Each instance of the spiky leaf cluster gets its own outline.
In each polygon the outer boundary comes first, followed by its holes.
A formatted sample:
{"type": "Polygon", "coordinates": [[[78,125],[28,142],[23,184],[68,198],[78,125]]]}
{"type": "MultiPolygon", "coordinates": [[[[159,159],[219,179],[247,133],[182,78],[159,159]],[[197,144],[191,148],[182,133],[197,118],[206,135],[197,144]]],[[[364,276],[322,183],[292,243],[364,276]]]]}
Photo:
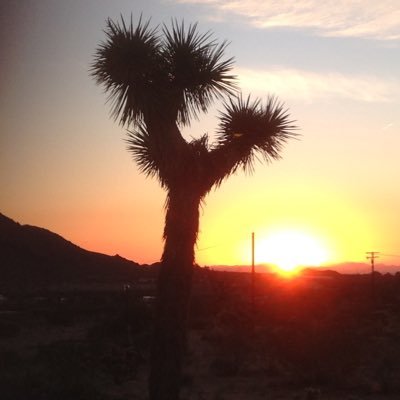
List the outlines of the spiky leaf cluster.
{"type": "Polygon", "coordinates": [[[163,187],[164,185],[164,180],[160,174],[159,161],[156,157],[157,153],[154,148],[155,145],[154,140],[148,132],[144,123],[138,123],[135,130],[129,130],[127,133],[128,136],[126,140],[128,146],[128,150],[133,156],[141,172],[150,177],[157,176],[163,187]]]}
{"type": "Polygon", "coordinates": [[[108,19],[105,32],[107,41],[102,42],[96,52],[94,61],[91,68],[91,72],[98,84],[103,86],[108,95],[108,99],[112,105],[112,114],[115,119],[119,118],[122,125],[129,124],[140,119],[143,113],[156,98],[156,92],[162,85],[156,81],[162,79],[159,73],[161,58],[159,52],[159,39],[156,30],[149,27],[149,20],[145,23],[140,19],[135,29],[131,21],[128,26],[122,17],[120,23],[108,19]]]}
{"type": "Polygon", "coordinates": [[[197,24],[186,27],[174,21],[170,30],[165,25],[160,33],[158,28],[150,28],[149,21],[143,22],[141,18],[135,28],[131,20],[128,25],[121,16],[121,23],[107,20],[106,39],[97,49],[91,71],[97,82],[104,87],[112,104],[112,115],[124,125],[139,122],[150,115],[174,117],[181,124],[189,124],[191,118],[197,117],[198,113],[206,110],[214,99],[225,94],[232,94],[234,90],[234,76],[230,74],[234,59],[223,60],[226,42],[219,45],[211,37],[211,33],[201,34],[197,33],[197,24]]]}
{"type": "Polygon", "coordinates": [[[185,124],[190,123],[190,116],[197,116],[200,111],[205,112],[215,97],[221,97],[226,94],[233,94],[235,88],[234,83],[235,77],[229,73],[233,64],[233,57],[223,61],[224,52],[227,45],[226,41],[219,45],[213,40],[210,32],[203,34],[198,33],[196,24],[192,25],[186,30],[183,22],[180,26],[175,20],[170,31],[165,25],[163,31],[165,38],[163,45],[163,57],[167,63],[169,80],[178,101],[179,121],[185,124]]]}
{"type": "Polygon", "coordinates": [[[218,143],[217,148],[236,148],[237,162],[232,172],[241,166],[244,170],[252,171],[254,166],[254,161],[260,156],[267,162],[280,158],[280,153],[284,145],[289,139],[297,136],[295,126],[283,104],[278,102],[275,97],[269,97],[265,105],[259,99],[251,100],[250,96],[245,99],[241,96],[230,99],[224,103],[225,110],[220,113],[220,121],[218,131],[218,143]]]}

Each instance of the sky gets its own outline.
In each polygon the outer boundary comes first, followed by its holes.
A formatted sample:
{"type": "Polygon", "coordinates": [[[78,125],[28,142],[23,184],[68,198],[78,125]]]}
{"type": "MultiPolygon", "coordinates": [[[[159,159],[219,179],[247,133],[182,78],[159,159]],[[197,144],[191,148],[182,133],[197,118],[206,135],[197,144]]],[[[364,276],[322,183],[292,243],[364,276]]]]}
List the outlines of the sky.
{"type": "MultiPolygon", "coordinates": [[[[251,231],[256,235],[256,261],[263,262],[268,256],[268,237],[289,231],[318,242],[325,252],[324,263],[365,262],[366,251],[380,251],[380,263],[400,265],[400,185],[400,0],[390,0],[280,1],[148,0],[144,1],[68,0],[4,0],[0,7],[0,212],[21,223],[44,227],[89,250],[120,255],[141,263],[153,263],[161,257],[165,194],[155,180],[145,178],[139,171],[126,149],[126,130],[110,117],[110,108],[101,87],[96,86],[88,71],[96,48],[104,38],[105,21],[109,17],[116,20],[122,15],[137,21],[141,13],[155,26],[170,23],[173,18],[186,23],[198,22],[199,32],[212,31],[216,39],[230,41],[225,55],[235,58],[234,72],[243,93],[264,99],[273,94],[283,101],[299,128],[300,138],[287,144],[280,160],[267,165],[258,163],[253,175],[238,174],[210,193],[202,207],[196,260],[201,265],[250,263],[251,231]]],[[[218,102],[183,131],[185,138],[197,137],[206,132],[212,135],[218,126],[218,102]]],[[[287,253],[293,250],[293,243],[287,238],[287,253]]]]}

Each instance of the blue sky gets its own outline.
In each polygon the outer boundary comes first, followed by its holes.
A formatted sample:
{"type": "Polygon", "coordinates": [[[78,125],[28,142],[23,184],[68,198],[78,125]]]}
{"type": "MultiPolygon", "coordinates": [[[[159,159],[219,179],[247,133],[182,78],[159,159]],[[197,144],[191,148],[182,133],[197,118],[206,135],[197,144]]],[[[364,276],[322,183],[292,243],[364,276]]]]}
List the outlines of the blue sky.
{"type": "MultiPolygon", "coordinates": [[[[240,175],[223,185],[220,191],[211,194],[203,211],[199,248],[216,247],[220,252],[198,252],[200,263],[230,263],[242,259],[239,250],[248,234],[255,229],[265,235],[268,230],[290,225],[313,233],[329,243],[335,261],[364,259],[364,251],[379,250],[392,254],[399,254],[400,244],[398,238],[400,191],[399,133],[400,117],[400,7],[399,1],[257,1],[76,1],[2,1],[0,28],[2,73],[0,77],[0,181],[3,189],[0,200],[0,211],[21,222],[45,226],[90,249],[123,255],[142,262],[156,261],[161,255],[164,195],[158,185],[140,175],[126,150],[123,128],[110,119],[105,96],[90,77],[88,71],[95,49],[103,38],[106,18],[118,19],[121,14],[136,21],[141,13],[155,25],[170,22],[172,18],[198,23],[200,31],[212,31],[218,40],[229,40],[227,55],[236,57],[235,70],[244,93],[264,98],[269,94],[276,94],[286,104],[300,129],[302,140],[288,144],[282,160],[269,166],[258,165],[253,177],[240,175]],[[257,209],[259,213],[243,213],[249,209],[257,209]]],[[[187,137],[215,131],[218,105],[184,131],[187,137]]]]}

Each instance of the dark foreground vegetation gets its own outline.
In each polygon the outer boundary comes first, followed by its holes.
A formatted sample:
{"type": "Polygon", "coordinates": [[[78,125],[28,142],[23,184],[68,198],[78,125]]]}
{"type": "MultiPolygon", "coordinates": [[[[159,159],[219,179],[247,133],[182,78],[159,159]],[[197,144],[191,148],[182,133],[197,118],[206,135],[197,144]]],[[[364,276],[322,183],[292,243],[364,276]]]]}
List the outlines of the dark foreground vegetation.
{"type": "MultiPolygon", "coordinates": [[[[350,276],[328,273],[309,273],[293,279],[284,279],[271,275],[257,275],[255,304],[250,303],[250,275],[197,269],[195,275],[187,340],[186,361],[182,384],[182,399],[399,399],[400,392],[400,275],[376,275],[375,296],[372,296],[370,275],[350,276]]],[[[0,388],[2,400],[93,399],[147,399],[147,376],[153,309],[154,283],[148,277],[130,282],[129,286],[102,287],[96,286],[82,288],[74,287],[25,293],[4,292],[0,298],[0,388]]]]}

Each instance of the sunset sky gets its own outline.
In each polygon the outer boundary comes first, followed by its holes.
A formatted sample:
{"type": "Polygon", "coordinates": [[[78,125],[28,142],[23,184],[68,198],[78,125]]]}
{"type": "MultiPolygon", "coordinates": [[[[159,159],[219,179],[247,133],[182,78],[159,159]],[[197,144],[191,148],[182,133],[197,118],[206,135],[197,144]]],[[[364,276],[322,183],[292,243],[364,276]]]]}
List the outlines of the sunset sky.
{"type": "MultiPolygon", "coordinates": [[[[253,175],[237,174],[209,195],[201,211],[197,261],[201,265],[250,263],[250,232],[256,233],[257,262],[263,262],[268,256],[268,237],[279,232],[293,231],[317,241],[326,254],[326,263],[365,261],[365,251],[381,251],[381,263],[400,265],[400,222],[400,0],[323,1],[311,0],[288,1],[138,0],[69,0],[5,0],[0,4],[0,212],[21,223],[44,227],[89,250],[121,255],[141,263],[151,263],[159,260],[162,251],[163,207],[165,196],[157,182],[141,175],[126,149],[125,130],[112,120],[102,88],[96,86],[88,71],[96,48],[103,39],[106,18],[118,19],[120,14],[136,21],[141,13],[155,25],[170,22],[172,18],[199,23],[199,31],[213,31],[215,38],[231,42],[225,55],[235,57],[235,73],[243,93],[265,98],[274,93],[284,102],[300,129],[301,140],[290,142],[282,153],[282,159],[269,165],[258,164],[253,175]]],[[[216,128],[219,103],[184,131],[186,138],[197,137],[207,131],[211,136],[216,128]]],[[[288,253],[292,245],[288,239],[288,253]]]]}

